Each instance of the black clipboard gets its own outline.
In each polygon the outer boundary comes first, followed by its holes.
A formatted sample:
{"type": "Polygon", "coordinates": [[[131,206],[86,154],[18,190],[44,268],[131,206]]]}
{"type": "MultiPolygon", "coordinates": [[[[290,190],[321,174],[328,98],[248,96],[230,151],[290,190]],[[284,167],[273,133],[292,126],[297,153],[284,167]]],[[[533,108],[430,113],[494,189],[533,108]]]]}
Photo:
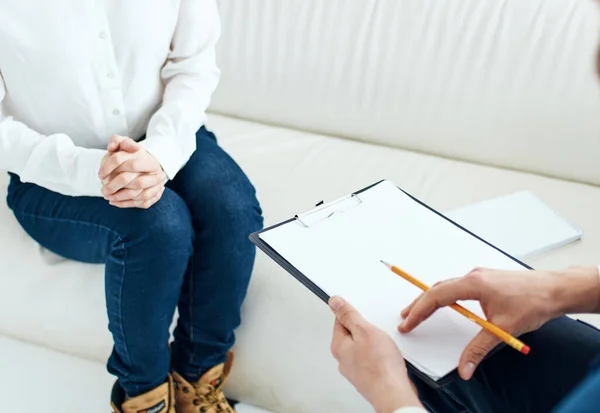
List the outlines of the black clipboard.
{"type": "MultiPolygon", "coordinates": [[[[267,243],[260,238],[260,234],[301,219],[298,214],[295,217],[251,234],[250,239],[256,246],[297,280],[326,304],[328,304],[329,296],[306,276],[289,262],[267,243]]],[[[507,257],[529,270],[533,268],[514,257],[460,225],[398,186],[398,189],[408,196],[410,199],[446,220],[478,240],[493,248],[507,257]]],[[[436,381],[413,366],[410,362],[406,361],[407,367],[412,373],[431,386],[435,388],[442,386],[459,376],[456,369],[436,381]]],[[[385,181],[381,180],[373,184],[350,194],[349,197],[355,197],[385,181]]],[[[502,344],[487,355],[486,359],[490,357],[506,345],[502,344]]],[[[308,211],[309,214],[314,211],[308,211]]]]}

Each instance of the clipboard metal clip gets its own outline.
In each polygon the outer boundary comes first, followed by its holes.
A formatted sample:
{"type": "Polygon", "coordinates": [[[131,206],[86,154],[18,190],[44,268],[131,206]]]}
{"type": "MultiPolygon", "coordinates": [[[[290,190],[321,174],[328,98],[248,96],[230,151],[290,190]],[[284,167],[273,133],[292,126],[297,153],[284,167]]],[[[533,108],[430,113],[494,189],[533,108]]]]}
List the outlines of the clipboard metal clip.
{"type": "Polygon", "coordinates": [[[363,202],[358,194],[353,194],[329,203],[321,205],[312,210],[302,214],[296,215],[295,218],[303,227],[308,228],[319,222],[330,218],[336,214],[344,212],[362,204],[363,202]]]}

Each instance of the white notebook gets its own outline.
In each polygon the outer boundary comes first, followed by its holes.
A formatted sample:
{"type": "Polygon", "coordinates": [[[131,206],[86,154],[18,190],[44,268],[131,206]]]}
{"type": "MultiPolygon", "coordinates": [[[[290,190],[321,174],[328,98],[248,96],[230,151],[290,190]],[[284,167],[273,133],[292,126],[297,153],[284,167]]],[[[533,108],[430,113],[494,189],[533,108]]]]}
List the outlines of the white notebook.
{"type": "Polygon", "coordinates": [[[506,252],[521,259],[531,257],[580,240],[583,232],[567,221],[531,191],[522,191],[516,193],[463,207],[446,214],[449,218],[506,252]]]}
{"type": "MultiPolygon", "coordinates": [[[[334,295],[341,295],[351,303],[371,322],[391,335],[407,360],[419,370],[436,381],[456,368],[461,353],[467,344],[480,330],[478,326],[449,308],[442,309],[410,334],[402,335],[396,330],[400,320],[400,311],[419,295],[420,290],[393,273],[379,261],[384,260],[401,268],[429,285],[445,279],[463,276],[475,267],[487,267],[511,270],[525,269],[522,264],[473,236],[397,188],[391,181],[382,182],[352,197],[326,205],[311,213],[278,225],[253,236],[253,241],[264,251],[322,299],[334,295]]],[[[482,310],[476,302],[460,303],[483,318],[482,310]]]]}

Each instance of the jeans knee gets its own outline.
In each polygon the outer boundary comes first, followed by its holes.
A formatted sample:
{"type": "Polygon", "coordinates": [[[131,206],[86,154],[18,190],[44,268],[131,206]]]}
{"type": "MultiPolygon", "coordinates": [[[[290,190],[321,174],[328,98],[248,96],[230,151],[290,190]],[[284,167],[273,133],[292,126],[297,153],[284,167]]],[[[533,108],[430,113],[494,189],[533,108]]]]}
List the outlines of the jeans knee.
{"type": "Polygon", "coordinates": [[[164,256],[183,257],[188,257],[192,255],[194,233],[190,211],[182,198],[173,191],[166,189],[161,199],[150,208],[145,210],[139,209],[135,217],[130,218],[135,222],[135,237],[142,247],[147,250],[149,254],[157,253],[164,256]]]}
{"type": "Polygon", "coordinates": [[[220,221],[230,222],[234,233],[238,233],[242,237],[247,238],[251,233],[262,229],[263,223],[262,211],[254,189],[248,180],[246,183],[242,183],[235,185],[221,187],[214,195],[213,202],[218,208],[218,217],[220,221]]]}
{"type": "Polygon", "coordinates": [[[212,224],[227,228],[227,232],[231,235],[237,234],[245,238],[251,233],[262,229],[263,223],[262,210],[256,195],[255,188],[241,170],[235,170],[224,176],[210,178],[210,174],[196,188],[196,195],[190,207],[194,216],[210,225],[212,224]]]}

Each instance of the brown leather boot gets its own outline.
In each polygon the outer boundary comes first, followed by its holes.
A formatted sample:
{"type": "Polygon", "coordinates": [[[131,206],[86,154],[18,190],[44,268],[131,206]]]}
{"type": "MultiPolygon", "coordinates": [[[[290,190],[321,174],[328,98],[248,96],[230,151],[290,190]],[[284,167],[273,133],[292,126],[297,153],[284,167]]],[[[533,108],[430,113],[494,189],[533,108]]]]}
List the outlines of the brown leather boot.
{"type": "Polygon", "coordinates": [[[204,374],[197,383],[191,384],[178,374],[173,371],[173,377],[175,384],[175,389],[176,409],[177,413],[235,413],[234,409],[230,406],[223,393],[222,388],[232,368],[234,357],[233,352],[229,351],[226,362],[214,367],[204,374]]]}
{"type": "Polygon", "coordinates": [[[170,375],[166,382],[154,389],[146,393],[131,399],[125,401],[125,393],[117,381],[113,387],[111,397],[111,406],[114,413],[176,413],[174,395],[174,385],[172,377],[170,375]]]}

